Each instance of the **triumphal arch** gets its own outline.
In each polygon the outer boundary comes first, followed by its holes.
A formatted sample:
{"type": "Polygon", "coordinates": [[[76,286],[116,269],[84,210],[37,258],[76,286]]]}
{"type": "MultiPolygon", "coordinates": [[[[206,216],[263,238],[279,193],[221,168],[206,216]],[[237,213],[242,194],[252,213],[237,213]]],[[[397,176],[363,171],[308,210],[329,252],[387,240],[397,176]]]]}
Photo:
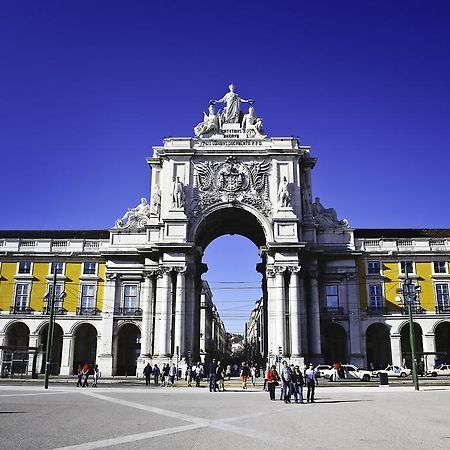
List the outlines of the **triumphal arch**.
{"type": "MultiPolygon", "coordinates": [[[[322,360],[319,270],[322,279],[334,280],[344,289],[349,308],[356,315],[359,310],[355,279],[356,270],[353,242],[353,231],[345,220],[339,220],[334,209],[323,207],[318,198],[312,201],[312,171],[317,160],[310,153],[310,147],[301,145],[298,138],[268,136],[262,118],[256,113],[256,101],[241,98],[230,84],[229,90],[222,98],[210,101],[202,121],[195,126],[191,137],[173,137],[164,139],[163,145],[154,147],[152,156],[146,159],[152,172],[150,202],[143,198],[138,206],[130,210],[119,220],[111,231],[107,273],[111,295],[105,292],[105,299],[114,297],[115,275],[134,277],[136,256],[140,255],[142,263],[139,269],[145,276],[142,309],[140,367],[148,361],[167,361],[176,354],[182,359],[199,355],[199,326],[201,278],[207,267],[202,261],[203,251],[213,239],[225,234],[239,234],[248,238],[258,247],[261,260],[256,269],[262,274],[263,306],[264,310],[263,351],[268,358],[279,354],[301,363],[305,357],[318,361],[322,360]]],[[[352,358],[356,362],[361,353],[359,331],[349,330],[352,358]]],[[[107,301],[105,300],[103,319],[104,333],[108,334],[113,327],[108,322],[107,301]]],[[[104,358],[110,353],[111,340],[103,336],[104,358]]]]}

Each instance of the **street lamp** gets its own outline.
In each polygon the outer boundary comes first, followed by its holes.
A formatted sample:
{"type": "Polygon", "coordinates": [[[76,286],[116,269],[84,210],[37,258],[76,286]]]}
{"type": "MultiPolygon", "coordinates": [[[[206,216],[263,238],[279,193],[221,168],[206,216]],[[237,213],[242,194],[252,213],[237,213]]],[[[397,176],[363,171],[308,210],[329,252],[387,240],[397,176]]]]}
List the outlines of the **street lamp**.
{"type": "Polygon", "coordinates": [[[410,341],[412,360],[412,375],[414,387],[416,391],[419,391],[419,387],[417,365],[416,350],[415,333],[412,310],[413,306],[413,302],[416,298],[417,292],[421,289],[414,285],[411,279],[409,278],[407,269],[405,272],[405,279],[403,285],[403,291],[404,305],[408,304],[409,321],[410,341]]]}

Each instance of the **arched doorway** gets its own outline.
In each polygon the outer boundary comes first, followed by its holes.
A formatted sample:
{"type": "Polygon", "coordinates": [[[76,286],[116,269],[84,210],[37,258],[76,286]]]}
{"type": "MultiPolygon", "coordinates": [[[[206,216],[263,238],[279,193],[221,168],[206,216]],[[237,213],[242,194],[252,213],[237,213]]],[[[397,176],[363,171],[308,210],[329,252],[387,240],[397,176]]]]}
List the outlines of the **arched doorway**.
{"type": "Polygon", "coordinates": [[[443,322],[438,324],[435,330],[435,342],[436,352],[438,353],[437,358],[443,363],[450,363],[450,322],[443,322]]]}
{"type": "MultiPolygon", "coordinates": [[[[63,332],[62,328],[59,324],[55,323],[54,327],[52,348],[50,374],[55,375],[59,375],[61,366],[62,353],[63,339],[63,332]]],[[[48,324],[46,324],[40,329],[38,343],[41,347],[44,355],[46,354],[48,331],[48,324]]],[[[40,373],[45,373],[45,357],[43,357],[41,362],[40,373]]]]}
{"type": "MultiPolygon", "coordinates": [[[[409,322],[402,327],[401,332],[401,341],[402,363],[408,368],[412,368],[411,346],[410,343],[410,329],[409,322]]],[[[415,339],[416,353],[423,353],[422,329],[419,324],[414,322],[413,328],[415,335],[415,339]]],[[[422,363],[423,368],[423,361],[417,361],[422,363]]],[[[420,372],[420,366],[419,368],[419,374],[420,372]]]]}
{"type": "Polygon", "coordinates": [[[348,362],[348,339],[346,330],[339,324],[332,323],[325,326],[322,348],[325,363],[332,364],[335,362],[346,363],[348,362]]]}
{"type": "Polygon", "coordinates": [[[95,363],[96,359],[97,343],[97,330],[93,325],[85,323],[77,327],[74,334],[74,345],[73,368],[73,373],[77,373],[78,366],[87,363],[92,367],[95,363]]]}
{"type": "Polygon", "coordinates": [[[30,332],[28,326],[21,322],[15,322],[8,327],[6,332],[5,341],[5,345],[13,347],[29,347],[29,336],[30,332]]]}
{"type": "Polygon", "coordinates": [[[27,325],[21,322],[15,322],[8,327],[6,331],[5,342],[5,346],[9,347],[8,349],[3,351],[1,373],[1,377],[12,376],[15,374],[26,374],[28,369],[29,357],[29,353],[28,351],[30,331],[27,325]]]}
{"type": "Polygon", "coordinates": [[[388,327],[386,325],[379,323],[374,323],[369,326],[366,331],[366,347],[367,367],[370,367],[372,363],[376,369],[380,369],[385,368],[392,360],[391,356],[390,335],[388,327]]]}
{"type": "Polygon", "coordinates": [[[135,324],[128,323],[121,326],[115,339],[118,340],[117,346],[116,365],[116,375],[123,376],[132,376],[136,374],[137,360],[140,354],[141,344],[141,332],[135,324]]]}

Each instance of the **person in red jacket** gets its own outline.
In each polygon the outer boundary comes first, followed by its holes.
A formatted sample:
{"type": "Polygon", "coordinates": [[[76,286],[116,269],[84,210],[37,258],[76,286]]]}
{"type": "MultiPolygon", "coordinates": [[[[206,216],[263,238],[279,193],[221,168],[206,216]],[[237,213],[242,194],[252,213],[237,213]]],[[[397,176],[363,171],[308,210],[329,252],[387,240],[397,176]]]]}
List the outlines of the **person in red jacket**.
{"type": "Polygon", "coordinates": [[[272,366],[267,373],[267,383],[269,394],[271,400],[275,400],[275,389],[280,379],[275,365],[272,365],[272,366]]]}

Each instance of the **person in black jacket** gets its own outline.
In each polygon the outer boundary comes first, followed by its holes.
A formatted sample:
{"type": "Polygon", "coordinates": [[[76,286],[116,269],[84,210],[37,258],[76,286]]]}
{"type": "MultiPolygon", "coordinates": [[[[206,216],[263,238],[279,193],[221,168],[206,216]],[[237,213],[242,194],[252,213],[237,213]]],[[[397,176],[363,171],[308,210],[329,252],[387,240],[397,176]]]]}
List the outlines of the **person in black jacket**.
{"type": "Polygon", "coordinates": [[[294,368],[292,376],[293,390],[296,403],[304,403],[303,396],[303,392],[304,380],[302,372],[301,373],[300,369],[298,365],[294,367],[294,368]]]}
{"type": "Polygon", "coordinates": [[[144,375],[146,380],[146,384],[147,386],[150,385],[150,379],[152,372],[152,368],[150,364],[151,363],[147,363],[147,364],[144,369],[143,372],[144,375]]]}

